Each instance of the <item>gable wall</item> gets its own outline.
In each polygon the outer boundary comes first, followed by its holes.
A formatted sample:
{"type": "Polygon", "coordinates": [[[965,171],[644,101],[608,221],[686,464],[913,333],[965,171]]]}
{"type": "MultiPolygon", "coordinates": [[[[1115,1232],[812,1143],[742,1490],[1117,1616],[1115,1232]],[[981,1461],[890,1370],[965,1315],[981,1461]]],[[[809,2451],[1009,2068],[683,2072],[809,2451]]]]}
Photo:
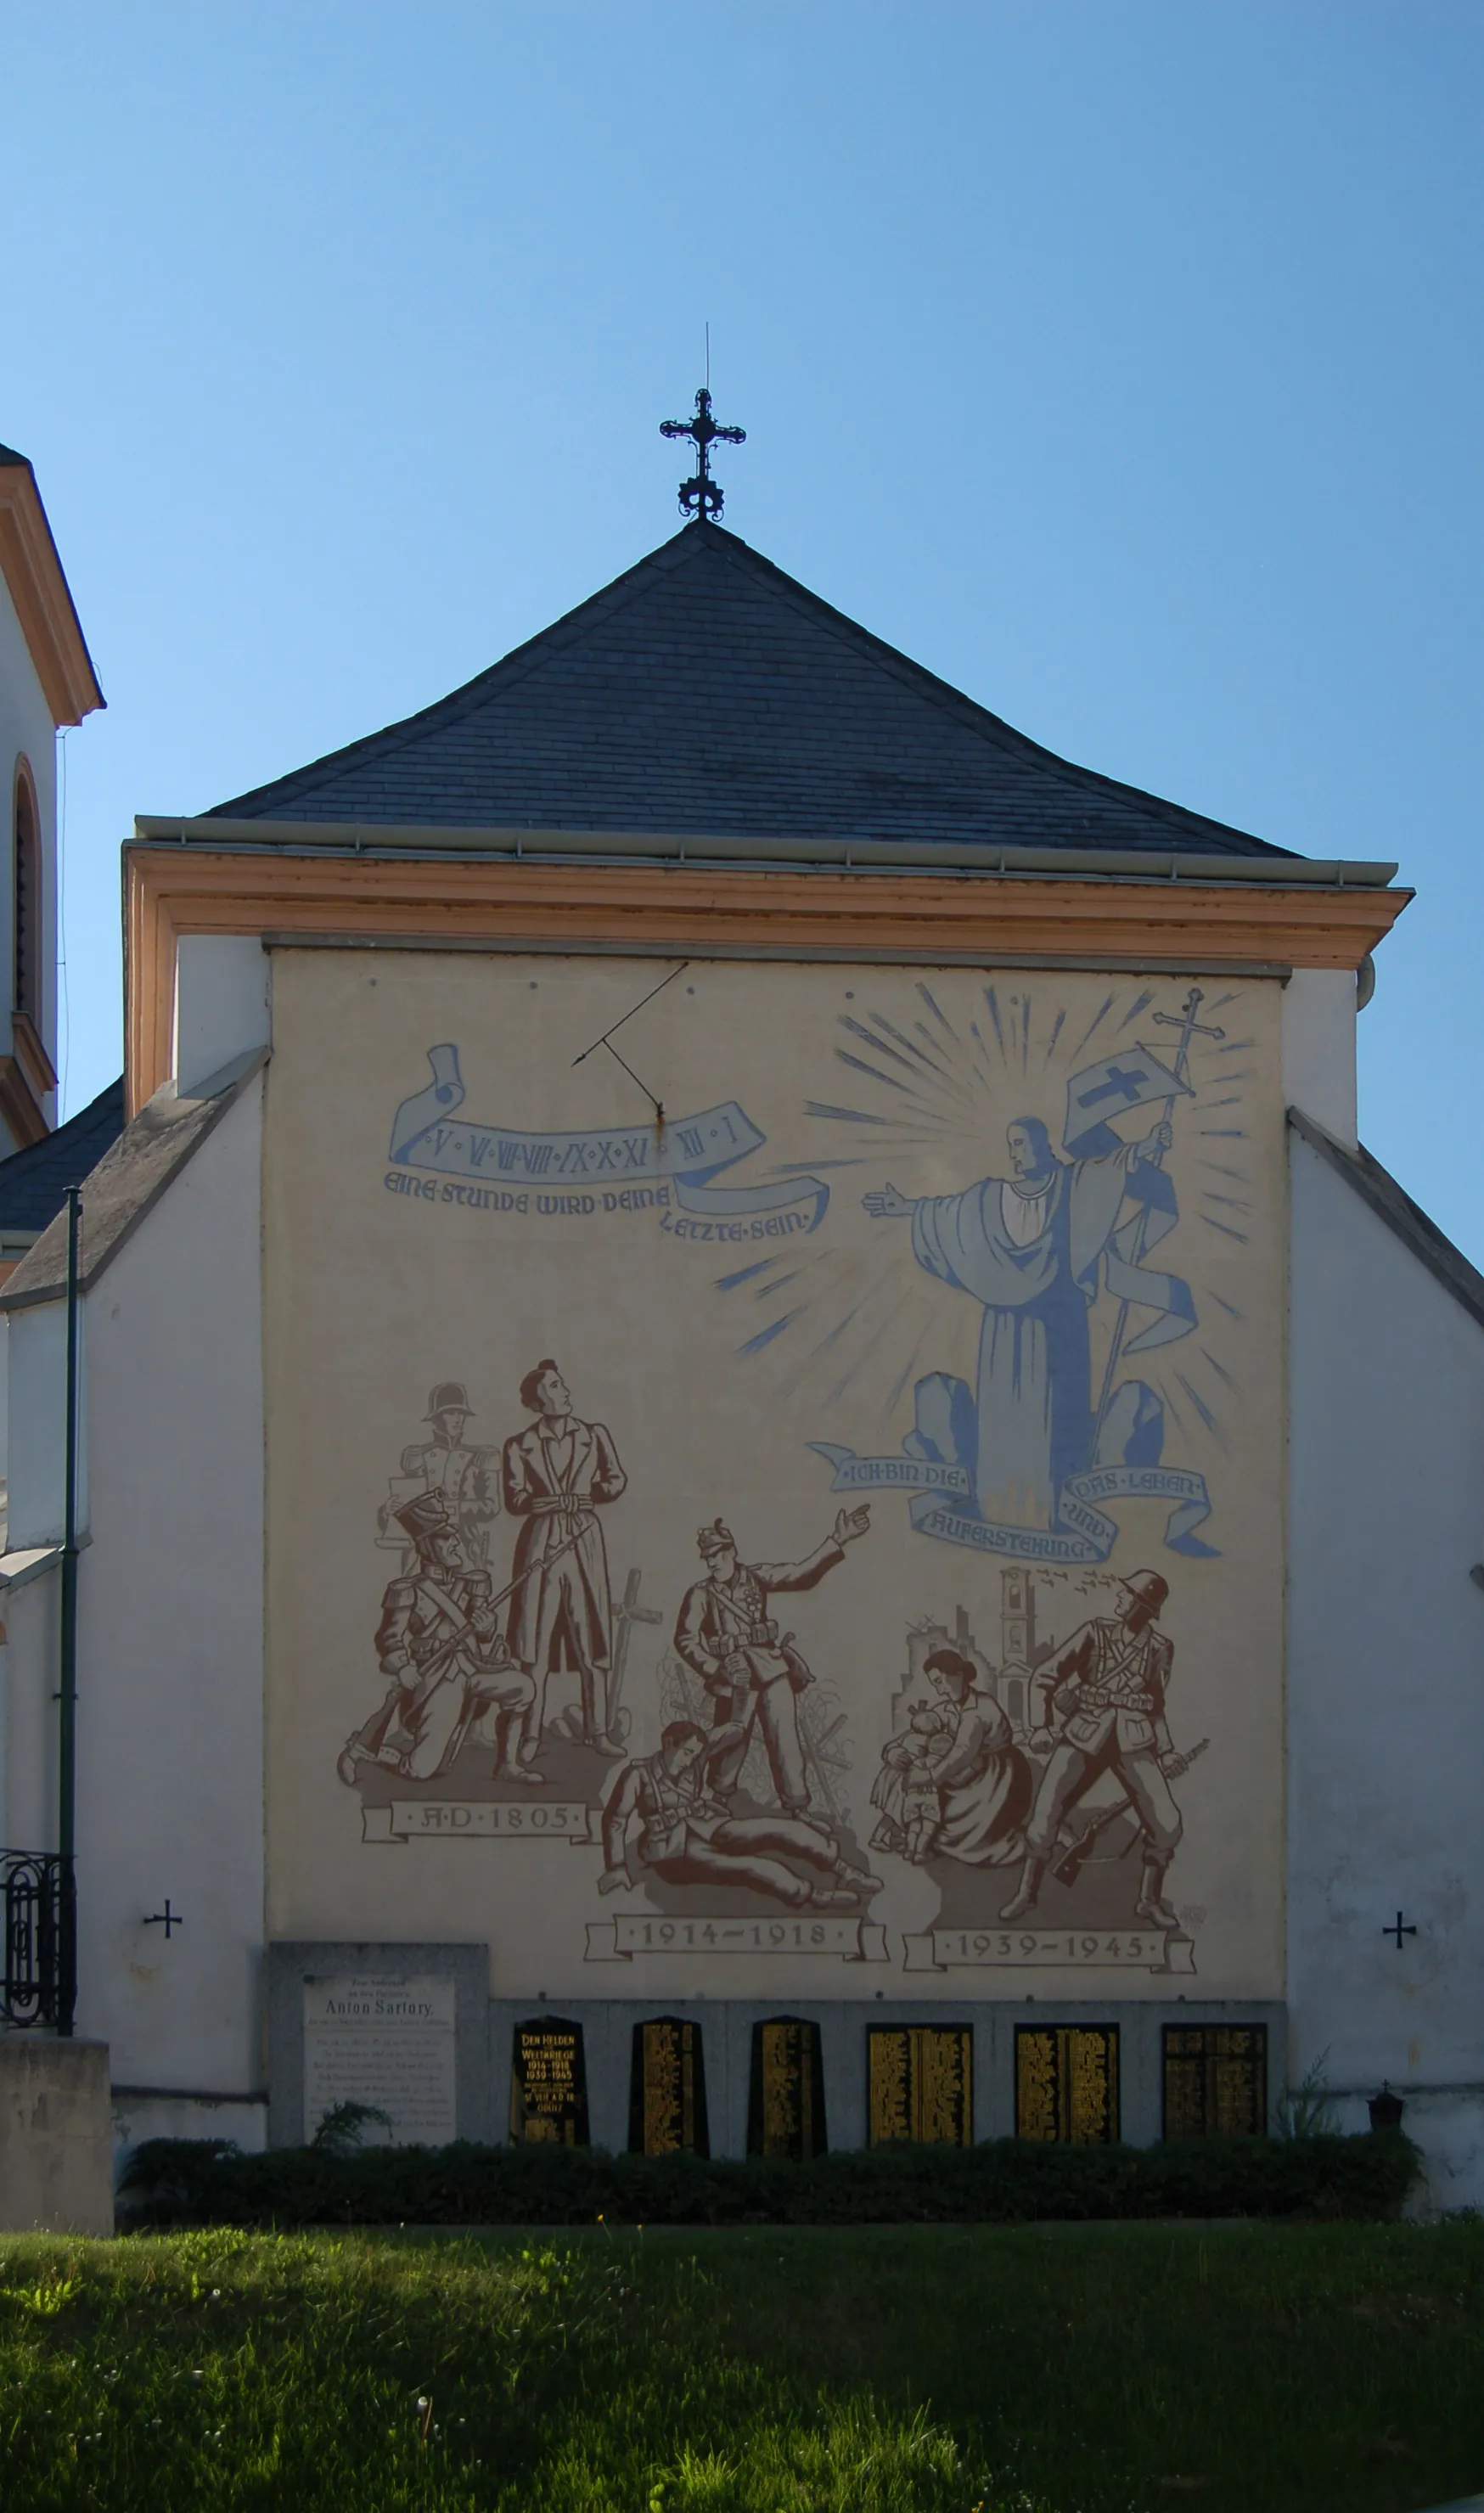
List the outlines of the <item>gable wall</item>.
{"type": "Polygon", "coordinates": [[[251,1083],[121,1251],[89,1296],[88,1395],[93,1537],[80,1562],[78,1867],[81,1919],[79,2031],[109,2041],[114,2083],[247,2090],[261,2083],[257,2026],[261,1920],[261,1596],[262,1575],[260,1214],[261,1079],[251,1083]],[[141,1922],[168,1895],[186,1925],[171,1937],[141,1922]]]}
{"type": "Polygon", "coordinates": [[[1484,1331],[1317,1152],[1291,1134],[1292,1190],[1289,1668],[1289,1985],[1295,2076],[1319,2060],[1329,2085],[1346,2091],[1345,2125],[1364,2126],[1364,2099],[1386,2079],[1409,2099],[1408,2128],[1425,2140],[1436,2192],[1454,2205],[1484,2192],[1484,2020],[1476,1991],[1484,1957],[1484,1598],[1468,1574],[1484,1554],[1484,1331]],[[1419,1933],[1398,1947],[1383,1932],[1399,1907],[1419,1933]]]}

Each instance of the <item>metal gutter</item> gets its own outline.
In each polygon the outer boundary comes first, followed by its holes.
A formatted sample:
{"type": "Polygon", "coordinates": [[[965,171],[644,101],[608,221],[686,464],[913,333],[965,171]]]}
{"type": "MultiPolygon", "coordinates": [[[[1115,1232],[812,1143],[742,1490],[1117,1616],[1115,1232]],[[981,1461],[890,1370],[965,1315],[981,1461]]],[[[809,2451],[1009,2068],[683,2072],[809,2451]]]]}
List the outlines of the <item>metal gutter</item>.
{"type": "Polygon", "coordinates": [[[820,839],[495,826],[461,827],[139,816],[131,845],[197,847],[214,852],[434,859],[443,858],[553,864],[574,859],[653,865],[731,864],[740,869],[798,868],[863,873],[911,871],[964,877],[1184,882],[1207,885],[1259,884],[1271,888],[1384,888],[1395,877],[1398,864],[1355,859],[1314,859],[1294,856],[1199,855],[1162,850],[1077,849],[873,839],[820,839]]]}

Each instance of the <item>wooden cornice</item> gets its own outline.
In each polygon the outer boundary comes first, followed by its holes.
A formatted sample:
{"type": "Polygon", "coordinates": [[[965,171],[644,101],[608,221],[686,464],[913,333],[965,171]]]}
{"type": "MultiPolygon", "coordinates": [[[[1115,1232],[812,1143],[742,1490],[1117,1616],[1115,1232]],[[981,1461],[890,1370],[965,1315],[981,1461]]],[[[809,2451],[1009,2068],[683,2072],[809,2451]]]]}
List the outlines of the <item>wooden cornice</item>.
{"type": "Polygon", "coordinates": [[[1263,885],[1025,877],[957,883],[929,873],[733,868],[725,865],[450,860],[445,855],[400,858],[228,850],[144,839],[125,847],[126,1089],[131,1116],[170,1074],[177,939],[183,935],[256,936],[286,943],[841,960],[1286,975],[1295,967],[1354,971],[1384,935],[1413,894],[1378,887],[1263,885]]]}
{"type": "Polygon", "coordinates": [[[58,1088],[59,1078],[46,1048],[29,1015],[18,1008],[13,1011],[11,1020],[14,1054],[37,1101],[58,1088]]]}
{"type": "Polygon", "coordinates": [[[20,1148],[27,1147],[45,1138],[50,1131],[46,1117],[31,1088],[23,1065],[15,1055],[0,1055],[0,1114],[20,1148]]]}
{"type": "Polygon", "coordinates": [[[29,462],[0,461],[0,568],[56,728],[75,725],[105,704],[29,462]]]}

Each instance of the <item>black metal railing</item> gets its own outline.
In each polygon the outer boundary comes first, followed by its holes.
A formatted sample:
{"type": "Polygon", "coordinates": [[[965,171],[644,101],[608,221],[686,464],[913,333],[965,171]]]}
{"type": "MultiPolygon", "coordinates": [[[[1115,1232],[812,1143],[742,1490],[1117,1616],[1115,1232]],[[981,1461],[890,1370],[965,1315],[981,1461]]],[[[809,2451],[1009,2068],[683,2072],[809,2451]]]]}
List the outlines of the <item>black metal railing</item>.
{"type": "Polygon", "coordinates": [[[12,2026],[42,2026],[69,2030],[75,2004],[75,1890],[70,1861],[58,1853],[27,1853],[0,1849],[0,1891],[3,1895],[4,1957],[3,1988],[0,1992],[0,2021],[12,2026]]]}

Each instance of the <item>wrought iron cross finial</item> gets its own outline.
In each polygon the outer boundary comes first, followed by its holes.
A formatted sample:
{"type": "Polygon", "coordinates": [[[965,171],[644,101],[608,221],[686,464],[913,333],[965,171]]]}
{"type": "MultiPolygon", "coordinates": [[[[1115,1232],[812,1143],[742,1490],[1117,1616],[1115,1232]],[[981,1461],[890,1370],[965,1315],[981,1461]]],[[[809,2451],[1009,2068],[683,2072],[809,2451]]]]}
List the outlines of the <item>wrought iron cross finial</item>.
{"type": "Polygon", "coordinates": [[[709,449],[715,441],[742,445],[745,440],[744,428],[719,425],[711,417],[711,395],[704,385],[696,392],[696,414],[691,419],[661,422],[661,434],[667,439],[690,438],[696,447],[697,467],[694,476],[679,486],[679,505],[687,520],[720,520],[725,494],[709,473],[709,449]]]}

